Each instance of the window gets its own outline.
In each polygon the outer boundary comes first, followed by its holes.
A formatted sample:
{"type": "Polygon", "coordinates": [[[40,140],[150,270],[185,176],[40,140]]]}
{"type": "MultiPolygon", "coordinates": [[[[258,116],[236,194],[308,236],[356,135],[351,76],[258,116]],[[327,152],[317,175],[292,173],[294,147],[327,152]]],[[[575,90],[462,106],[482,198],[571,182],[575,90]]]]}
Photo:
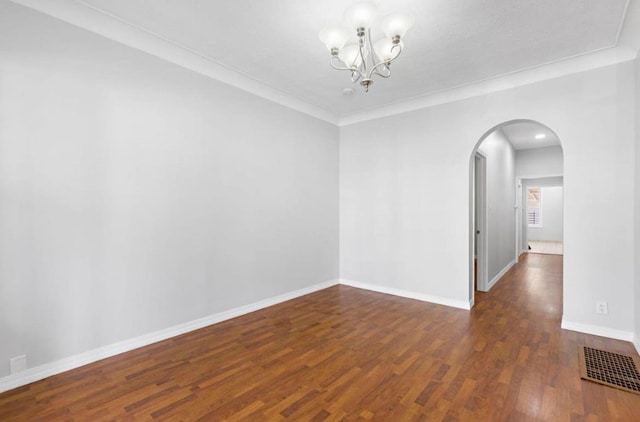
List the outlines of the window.
{"type": "Polygon", "coordinates": [[[528,227],[542,227],[542,192],[541,188],[537,187],[527,187],[527,215],[528,227]]]}

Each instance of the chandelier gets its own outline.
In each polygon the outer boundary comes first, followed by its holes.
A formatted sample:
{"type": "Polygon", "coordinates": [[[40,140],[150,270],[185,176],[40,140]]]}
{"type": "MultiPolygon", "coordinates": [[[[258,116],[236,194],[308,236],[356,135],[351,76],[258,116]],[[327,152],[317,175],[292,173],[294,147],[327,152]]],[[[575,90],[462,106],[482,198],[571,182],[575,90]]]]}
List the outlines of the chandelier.
{"type": "Polygon", "coordinates": [[[414,23],[414,17],[408,14],[394,13],[386,16],[379,20],[380,26],[386,37],[373,42],[371,36],[371,25],[378,20],[378,11],[376,5],[370,2],[361,2],[353,5],[345,11],[344,19],[346,27],[328,27],[319,32],[320,39],[331,53],[330,65],[335,69],[350,71],[352,83],[360,82],[367,93],[374,75],[387,79],[391,74],[390,65],[400,54],[405,46],[402,39],[414,23]],[[348,44],[349,39],[354,30],[357,37],[357,42],[348,44]]]}

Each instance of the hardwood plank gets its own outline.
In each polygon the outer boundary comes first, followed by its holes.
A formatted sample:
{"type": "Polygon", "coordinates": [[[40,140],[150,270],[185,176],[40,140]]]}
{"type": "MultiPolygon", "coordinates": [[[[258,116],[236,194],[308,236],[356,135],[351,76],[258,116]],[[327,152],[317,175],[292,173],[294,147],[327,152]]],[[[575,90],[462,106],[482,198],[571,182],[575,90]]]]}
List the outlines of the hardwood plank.
{"type": "Polygon", "coordinates": [[[583,344],[626,354],[635,353],[632,344],[559,329],[562,312],[562,256],[532,254],[524,256],[489,293],[477,293],[475,307],[471,312],[342,286],[338,286],[57,375],[0,395],[0,421],[132,420],[337,421],[514,421],[633,420],[640,415],[640,396],[581,380],[578,367],[578,346],[583,344]]]}

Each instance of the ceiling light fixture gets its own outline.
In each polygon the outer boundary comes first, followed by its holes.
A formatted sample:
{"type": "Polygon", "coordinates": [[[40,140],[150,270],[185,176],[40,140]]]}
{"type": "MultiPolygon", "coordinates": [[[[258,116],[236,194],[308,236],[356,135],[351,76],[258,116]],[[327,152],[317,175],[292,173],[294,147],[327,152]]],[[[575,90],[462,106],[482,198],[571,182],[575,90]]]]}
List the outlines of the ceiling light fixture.
{"type": "Polygon", "coordinates": [[[546,135],[544,133],[540,133],[535,135],[535,139],[542,139],[546,138],[546,135]]]}
{"type": "Polygon", "coordinates": [[[320,39],[331,53],[330,65],[336,70],[346,70],[351,72],[351,79],[354,84],[359,81],[366,93],[373,82],[371,78],[376,75],[387,79],[391,74],[390,65],[400,54],[405,46],[402,39],[414,23],[414,16],[407,14],[395,13],[385,16],[380,22],[380,26],[386,37],[373,42],[371,36],[371,26],[378,16],[378,11],[376,5],[370,2],[361,2],[353,5],[346,10],[344,18],[346,26],[355,31],[357,38],[357,42],[346,45],[352,32],[344,27],[331,27],[323,29],[319,34],[320,39]]]}

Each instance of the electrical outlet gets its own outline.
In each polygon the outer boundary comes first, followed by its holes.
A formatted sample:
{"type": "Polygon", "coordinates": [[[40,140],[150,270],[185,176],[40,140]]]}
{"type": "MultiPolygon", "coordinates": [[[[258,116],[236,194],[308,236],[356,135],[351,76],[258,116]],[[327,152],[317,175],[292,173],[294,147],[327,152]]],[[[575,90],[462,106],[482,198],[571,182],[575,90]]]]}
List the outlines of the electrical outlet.
{"type": "Polygon", "coordinates": [[[23,371],[27,369],[27,359],[26,355],[22,355],[10,359],[9,361],[10,367],[10,374],[15,374],[15,373],[23,371]]]}
{"type": "Polygon", "coordinates": [[[596,312],[597,314],[608,315],[608,305],[606,301],[597,301],[596,304],[596,312]]]}

